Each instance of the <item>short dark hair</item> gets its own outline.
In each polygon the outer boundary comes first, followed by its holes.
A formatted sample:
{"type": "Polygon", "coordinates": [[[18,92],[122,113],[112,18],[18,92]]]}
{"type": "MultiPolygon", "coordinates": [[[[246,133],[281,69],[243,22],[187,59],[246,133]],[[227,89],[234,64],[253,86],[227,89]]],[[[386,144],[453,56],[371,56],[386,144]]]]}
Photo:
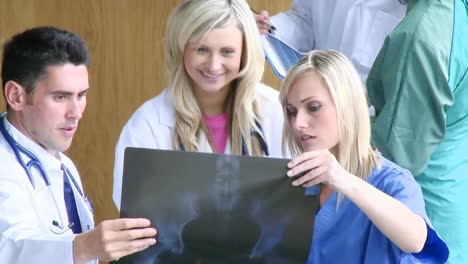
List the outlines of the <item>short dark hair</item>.
{"type": "Polygon", "coordinates": [[[4,93],[5,86],[8,81],[13,81],[17,82],[24,87],[27,93],[31,93],[35,86],[36,82],[44,76],[48,66],[62,65],[68,63],[75,65],[84,65],[89,66],[89,52],[85,43],[78,35],[68,31],[52,27],[36,27],[15,35],[4,44],[3,49],[2,71],[1,72],[3,92],[4,93]]]}

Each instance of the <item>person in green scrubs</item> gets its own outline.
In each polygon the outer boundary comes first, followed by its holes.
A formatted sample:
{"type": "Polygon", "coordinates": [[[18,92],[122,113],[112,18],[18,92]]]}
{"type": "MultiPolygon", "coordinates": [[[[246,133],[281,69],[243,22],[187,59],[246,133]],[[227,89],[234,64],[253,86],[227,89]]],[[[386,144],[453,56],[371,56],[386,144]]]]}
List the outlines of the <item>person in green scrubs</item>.
{"type": "Polygon", "coordinates": [[[436,230],[448,244],[450,250],[449,263],[464,264],[468,263],[468,200],[468,39],[468,0],[409,0],[406,16],[391,34],[387,37],[367,79],[368,94],[376,111],[372,129],[372,142],[383,155],[401,166],[408,168],[422,187],[427,212],[436,230]]]}

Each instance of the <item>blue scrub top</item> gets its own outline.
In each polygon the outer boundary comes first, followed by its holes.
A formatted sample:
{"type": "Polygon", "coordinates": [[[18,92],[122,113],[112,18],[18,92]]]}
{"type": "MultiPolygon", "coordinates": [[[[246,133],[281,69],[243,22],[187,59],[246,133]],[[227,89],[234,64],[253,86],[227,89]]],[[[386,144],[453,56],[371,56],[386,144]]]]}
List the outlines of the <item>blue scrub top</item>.
{"type": "MultiPolygon", "coordinates": [[[[446,245],[432,228],[426,213],[421,189],[409,171],[402,168],[379,155],[381,165],[374,168],[371,175],[365,180],[370,184],[406,205],[415,213],[424,218],[428,226],[428,238],[422,252],[417,254],[405,253],[379,231],[366,215],[353,203],[345,196],[337,208],[336,204],[337,198],[337,192],[333,193],[317,213],[315,221],[312,243],[308,263],[367,263],[372,264],[377,263],[381,264],[388,263],[444,263],[448,256],[448,249],[446,245]]],[[[310,195],[319,189],[310,189],[305,192],[310,195]]]]}

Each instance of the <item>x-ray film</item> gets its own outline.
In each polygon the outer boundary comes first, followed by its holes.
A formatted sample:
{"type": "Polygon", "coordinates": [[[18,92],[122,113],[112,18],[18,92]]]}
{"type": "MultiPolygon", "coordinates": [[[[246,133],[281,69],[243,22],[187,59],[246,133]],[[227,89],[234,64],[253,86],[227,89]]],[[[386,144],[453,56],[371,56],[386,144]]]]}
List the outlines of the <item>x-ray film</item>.
{"type": "Polygon", "coordinates": [[[317,205],[317,197],[304,195],[304,188],[291,186],[291,179],[286,176],[288,160],[282,159],[174,151],[133,148],[127,148],[125,154],[123,184],[121,207],[121,217],[144,217],[150,219],[153,226],[158,229],[157,244],[143,251],[121,259],[116,263],[140,264],[159,263],[163,264],[176,263],[195,263],[200,264],[223,263],[305,263],[310,250],[314,218],[317,205]]]}

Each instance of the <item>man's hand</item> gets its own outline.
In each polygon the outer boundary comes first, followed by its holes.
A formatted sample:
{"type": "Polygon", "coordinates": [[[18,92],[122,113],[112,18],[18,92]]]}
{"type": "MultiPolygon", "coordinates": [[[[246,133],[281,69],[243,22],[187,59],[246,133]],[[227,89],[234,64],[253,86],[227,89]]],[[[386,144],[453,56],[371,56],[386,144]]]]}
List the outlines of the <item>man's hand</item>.
{"type": "Polygon", "coordinates": [[[133,219],[120,219],[104,221],[92,230],[85,233],[80,234],[76,236],[73,242],[73,248],[74,264],[86,263],[94,259],[106,261],[116,260],[127,255],[143,250],[156,243],[155,237],[158,231],[154,228],[150,227],[150,221],[142,218],[135,218],[133,219]]]}

